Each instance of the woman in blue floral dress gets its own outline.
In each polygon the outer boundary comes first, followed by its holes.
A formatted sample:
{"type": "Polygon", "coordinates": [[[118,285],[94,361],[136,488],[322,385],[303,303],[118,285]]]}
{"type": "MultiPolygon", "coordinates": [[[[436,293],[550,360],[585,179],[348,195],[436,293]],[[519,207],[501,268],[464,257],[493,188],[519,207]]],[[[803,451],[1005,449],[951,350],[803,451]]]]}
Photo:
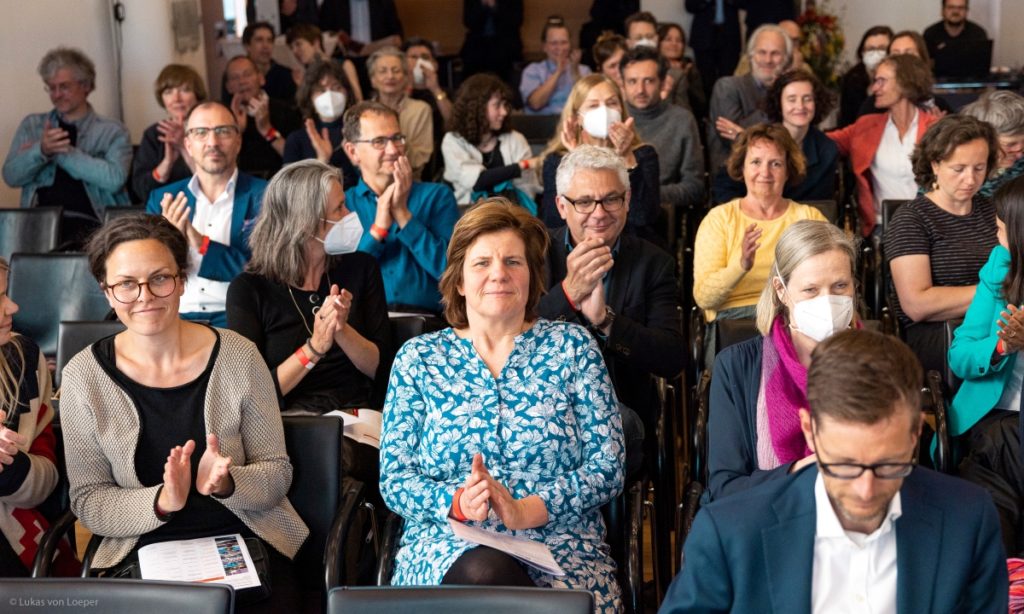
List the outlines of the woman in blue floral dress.
{"type": "Polygon", "coordinates": [[[392,584],[400,585],[434,585],[443,583],[520,584],[591,590],[599,612],[616,612],[622,607],[600,507],[622,491],[624,447],[617,403],[599,348],[586,330],[578,325],[537,319],[535,309],[543,288],[542,267],[549,237],[543,225],[527,212],[498,197],[477,205],[458,222],[448,250],[448,265],[440,283],[447,317],[453,328],[416,338],[403,345],[393,366],[385,408],[381,452],[381,488],[386,504],[406,520],[392,584]],[[544,542],[566,575],[557,577],[522,565],[503,553],[456,538],[447,520],[451,517],[491,530],[544,542]]]}

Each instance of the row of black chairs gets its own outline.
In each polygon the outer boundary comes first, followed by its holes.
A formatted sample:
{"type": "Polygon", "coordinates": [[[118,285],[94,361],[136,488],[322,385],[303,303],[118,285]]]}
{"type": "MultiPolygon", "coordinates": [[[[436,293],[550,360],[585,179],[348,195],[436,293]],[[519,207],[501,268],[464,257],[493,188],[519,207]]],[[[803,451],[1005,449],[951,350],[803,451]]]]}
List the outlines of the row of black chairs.
{"type": "MultiPolygon", "coordinates": [[[[59,250],[62,246],[60,234],[60,221],[63,209],[59,207],[36,207],[32,208],[0,208],[0,256],[9,260],[14,253],[46,253],[59,250]]],[[[108,208],[104,210],[103,223],[119,216],[134,213],[145,212],[144,204],[126,207],[108,208]]]]}

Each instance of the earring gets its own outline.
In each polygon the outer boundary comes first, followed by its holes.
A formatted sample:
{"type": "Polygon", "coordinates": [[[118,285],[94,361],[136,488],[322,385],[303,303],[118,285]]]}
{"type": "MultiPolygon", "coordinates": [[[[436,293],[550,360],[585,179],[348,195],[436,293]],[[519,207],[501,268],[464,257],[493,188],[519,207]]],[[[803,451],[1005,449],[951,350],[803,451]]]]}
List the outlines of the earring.
{"type": "Polygon", "coordinates": [[[939,189],[939,185],[936,179],[932,184],[932,191],[936,191],[939,189]]]}

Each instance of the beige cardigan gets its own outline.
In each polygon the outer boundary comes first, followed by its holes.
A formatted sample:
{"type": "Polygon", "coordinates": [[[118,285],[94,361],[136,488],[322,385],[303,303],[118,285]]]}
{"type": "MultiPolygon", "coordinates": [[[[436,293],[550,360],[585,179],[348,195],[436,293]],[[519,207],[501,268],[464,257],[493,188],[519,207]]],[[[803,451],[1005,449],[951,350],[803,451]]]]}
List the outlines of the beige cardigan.
{"type": "MultiPolygon", "coordinates": [[[[94,568],[108,568],[122,561],[136,545],[139,536],[162,526],[153,506],[159,486],[142,487],[135,472],[134,459],[140,428],[138,413],[127,393],[109,377],[95,359],[91,345],[73,358],[65,368],[60,412],[64,433],[72,510],[89,530],[105,537],[94,558],[94,568]]],[[[207,387],[205,406],[206,431],[218,435],[222,454],[231,457],[235,490],[231,496],[218,500],[237,516],[252,531],[284,555],[292,559],[310,532],[286,497],[293,473],[285,448],[283,428],[271,375],[254,344],[231,330],[217,329],[221,344],[207,387]]]]}

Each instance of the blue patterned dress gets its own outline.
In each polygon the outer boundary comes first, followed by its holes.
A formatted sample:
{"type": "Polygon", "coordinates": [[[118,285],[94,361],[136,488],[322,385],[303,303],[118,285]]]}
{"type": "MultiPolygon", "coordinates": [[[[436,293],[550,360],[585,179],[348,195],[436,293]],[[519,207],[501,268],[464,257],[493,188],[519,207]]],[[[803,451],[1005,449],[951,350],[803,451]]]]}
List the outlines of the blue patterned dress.
{"type": "Polygon", "coordinates": [[[496,380],[469,340],[460,338],[450,329],[415,338],[404,345],[396,358],[385,403],[381,451],[381,490],[388,507],[404,517],[405,525],[393,580],[394,585],[437,585],[459,556],[474,546],[455,537],[447,522],[452,495],[470,473],[473,455],[480,451],[491,474],[518,499],[534,493],[545,502],[550,521],[540,528],[510,532],[493,513],[479,526],[544,542],[567,575],[559,578],[528,568],[537,585],[593,591],[599,612],[615,612],[622,609],[614,562],[609,555],[600,507],[622,491],[624,446],[616,398],[599,348],[584,328],[574,324],[538,320],[530,329],[516,337],[514,348],[496,380]]]}

